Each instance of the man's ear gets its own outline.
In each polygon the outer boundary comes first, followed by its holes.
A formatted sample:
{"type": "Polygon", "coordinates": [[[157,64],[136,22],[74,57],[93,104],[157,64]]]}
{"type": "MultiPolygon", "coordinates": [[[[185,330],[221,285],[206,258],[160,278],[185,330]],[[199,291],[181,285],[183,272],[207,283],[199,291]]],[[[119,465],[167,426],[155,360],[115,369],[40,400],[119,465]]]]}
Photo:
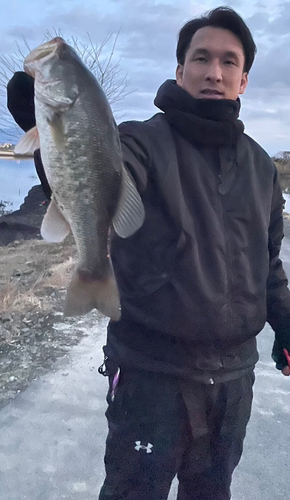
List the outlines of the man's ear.
{"type": "Polygon", "coordinates": [[[244,72],[242,76],[241,83],[240,87],[239,94],[243,94],[245,91],[248,84],[248,73],[244,72]]]}
{"type": "Polygon", "coordinates": [[[183,74],[183,70],[184,66],[180,64],[179,63],[176,69],[176,81],[178,85],[182,85],[183,74]]]}

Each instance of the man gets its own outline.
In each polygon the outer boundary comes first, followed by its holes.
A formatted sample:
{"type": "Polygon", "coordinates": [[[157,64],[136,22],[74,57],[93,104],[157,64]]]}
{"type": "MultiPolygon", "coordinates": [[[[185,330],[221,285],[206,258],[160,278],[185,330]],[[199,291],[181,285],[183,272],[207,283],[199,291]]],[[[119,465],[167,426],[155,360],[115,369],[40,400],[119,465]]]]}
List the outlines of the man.
{"type": "MultiPolygon", "coordinates": [[[[109,427],[105,457],[106,477],[98,500],[166,500],[174,475],[179,476],[178,500],[229,500],[232,474],[240,459],[247,425],[251,410],[254,367],[257,360],[256,337],[267,320],[275,331],[273,355],[277,367],[287,376],[290,372],[282,348],[290,349],[290,296],[279,253],[283,232],[282,210],[283,202],[275,168],[265,151],[243,132],[243,124],[238,119],[240,104],[238,96],[245,91],[256,48],[249,30],[241,18],[230,8],[221,7],[186,24],[180,31],[177,49],[176,81],[167,80],[158,91],[154,104],[163,111],[145,122],[128,122],[120,125],[124,162],[134,179],[143,200],[146,216],[143,227],[126,240],[113,235],[111,243],[111,255],[120,292],[122,311],[121,321],[109,323],[104,365],[100,369],[110,380],[107,416],[109,427]]],[[[12,101],[12,81],[7,100],[14,115],[12,101]]]]}

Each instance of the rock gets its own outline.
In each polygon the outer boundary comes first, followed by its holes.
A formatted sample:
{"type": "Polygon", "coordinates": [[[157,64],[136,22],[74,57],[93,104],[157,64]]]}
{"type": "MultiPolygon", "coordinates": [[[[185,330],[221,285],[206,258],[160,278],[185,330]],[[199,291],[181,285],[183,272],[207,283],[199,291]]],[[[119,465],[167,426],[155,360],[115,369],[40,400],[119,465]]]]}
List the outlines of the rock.
{"type": "MultiPolygon", "coordinates": [[[[0,327],[0,338],[1,342],[3,340],[8,344],[12,342],[12,335],[10,331],[3,327],[0,327]]],[[[1,350],[0,352],[2,352],[1,350]]]]}
{"type": "Polygon", "coordinates": [[[40,238],[40,227],[49,202],[46,198],[41,185],[37,185],[32,187],[20,208],[20,209],[9,214],[4,215],[0,217],[0,246],[5,246],[14,241],[40,238]]]}
{"type": "Polygon", "coordinates": [[[26,276],[27,275],[31,275],[34,271],[34,269],[32,269],[28,270],[23,271],[23,273],[22,274],[26,276]]]}
{"type": "Polygon", "coordinates": [[[3,313],[1,316],[2,323],[3,322],[7,322],[12,320],[12,318],[11,314],[7,313],[3,313]]]}
{"type": "Polygon", "coordinates": [[[32,319],[30,319],[26,317],[22,319],[22,323],[27,324],[25,325],[30,325],[32,323],[32,319]]]}
{"type": "Polygon", "coordinates": [[[20,271],[15,269],[14,271],[13,269],[12,276],[13,277],[21,277],[21,273],[20,271]]]}

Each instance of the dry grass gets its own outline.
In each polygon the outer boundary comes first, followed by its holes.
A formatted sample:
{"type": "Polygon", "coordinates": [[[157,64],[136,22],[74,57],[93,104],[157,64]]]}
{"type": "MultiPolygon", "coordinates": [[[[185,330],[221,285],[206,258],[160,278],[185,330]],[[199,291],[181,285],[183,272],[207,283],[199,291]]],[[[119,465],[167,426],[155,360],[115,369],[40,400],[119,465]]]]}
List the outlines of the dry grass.
{"type": "Polygon", "coordinates": [[[290,175],[290,159],[281,157],[282,158],[274,158],[274,163],[280,175],[290,175]]]}
{"type": "Polygon", "coordinates": [[[38,283],[37,281],[32,288],[28,290],[22,291],[17,283],[7,283],[1,288],[0,293],[0,314],[6,313],[10,314],[14,312],[18,312],[22,313],[36,309],[42,309],[42,302],[39,297],[35,294],[35,289],[38,283]]]}
{"type": "Polygon", "coordinates": [[[75,264],[74,259],[71,257],[64,262],[54,265],[48,271],[40,273],[32,278],[29,283],[24,283],[20,280],[19,282],[6,282],[0,289],[0,315],[5,313],[10,314],[17,312],[20,313],[26,313],[29,311],[45,311],[49,306],[49,297],[53,290],[59,290],[67,287],[75,264]]]}
{"type": "Polygon", "coordinates": [[[56,288],[62,288],[67,287],[71,277],[76,264],[75,259],[69,257],[66,261],[56,264],[50,268],[49,275],[43,278],[39,284],[42,287],[47,287],[45,286],[56,288]]]}
{"type": "Polygon", "coordinates": [[[275,162],[276,167],[280,175],[290,175],[290,165],[281,163],[279,162],[275,162]]]}
{"type": "Polygon", "coordinates": [[[43,313],[50,310],[59,299],[60,305],[64,295],[57,292],[60,290],[65,290],[69,283],[77,257],[77,253],[72,239],[67,238],[65,242],[52,245],[40,240],[28,240],[15,242],[5,247],[1,247],[0,260],[0,314],[24,315],[28,312],[43,313]]]}

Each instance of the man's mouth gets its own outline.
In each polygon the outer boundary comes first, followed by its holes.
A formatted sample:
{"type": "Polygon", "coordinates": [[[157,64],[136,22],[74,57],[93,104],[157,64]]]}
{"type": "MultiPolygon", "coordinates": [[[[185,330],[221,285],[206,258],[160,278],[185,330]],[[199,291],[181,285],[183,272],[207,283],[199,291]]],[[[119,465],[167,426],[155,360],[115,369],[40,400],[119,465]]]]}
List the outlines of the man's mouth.
{"type": "Polygon", "coordinates": [[[201,91],[201,93],[204,97],[209,98],[223,98],[223,93],[217,90],[213,89],[205,89],[201,91]]]}

